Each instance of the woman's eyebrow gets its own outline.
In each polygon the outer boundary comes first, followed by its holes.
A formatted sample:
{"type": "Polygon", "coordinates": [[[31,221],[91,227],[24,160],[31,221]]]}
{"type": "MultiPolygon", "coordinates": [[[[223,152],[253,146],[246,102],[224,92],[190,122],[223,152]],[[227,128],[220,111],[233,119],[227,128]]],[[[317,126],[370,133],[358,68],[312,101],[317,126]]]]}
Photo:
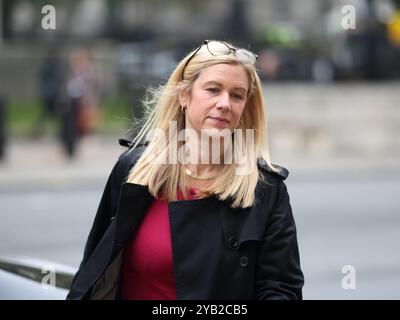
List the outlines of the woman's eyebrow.
{"type": "Polygon", "coordinates": [[[219,82],[214,80],[209,80],[211,81],[207,81],[203,84],[205,85],[214,84],[222,86],[223,85],[219,82]]]}
{"type": "MultiPolygon", "coordinates": [[[[215,84],[213,85],[223,86],[223,84],[219,82],[214,80],[209,80],[211,81],[206,81],[203,85],[207,86],[205,85],[215,84]]],[[[243,87],[237,87],[233,88],[234,90],[239,89],[237,90],[242,90],[246,92],[247,92],[247,89],[243,87]]]]}

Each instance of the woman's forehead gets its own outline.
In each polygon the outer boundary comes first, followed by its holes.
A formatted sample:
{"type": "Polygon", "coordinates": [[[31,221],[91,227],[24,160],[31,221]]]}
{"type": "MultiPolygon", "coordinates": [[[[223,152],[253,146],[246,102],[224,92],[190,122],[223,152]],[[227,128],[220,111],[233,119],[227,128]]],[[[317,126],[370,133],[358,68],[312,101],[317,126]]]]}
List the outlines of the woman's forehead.
{"type": "Polygon", "coordinates": [[[225,64],[220,63],[203,69],[200,74],[197,80],[200,84],[213,83],[217,83],[231,87],[232,86],[242,88],[247,90],[248,86],[248,76],[246,71],[243,66],[239,65],[225,64]]]}

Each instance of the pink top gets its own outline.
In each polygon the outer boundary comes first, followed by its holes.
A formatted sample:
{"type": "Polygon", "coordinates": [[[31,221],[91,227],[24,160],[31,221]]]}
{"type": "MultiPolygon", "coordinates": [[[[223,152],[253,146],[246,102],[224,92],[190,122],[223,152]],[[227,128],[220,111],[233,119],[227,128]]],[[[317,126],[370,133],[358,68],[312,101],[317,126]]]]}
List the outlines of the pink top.
{"type": "MultiPolygon", "coordinates": [[[[137,300],[176,300],[176,290],[174,272],[171,240],[168,207],[168,202],[165,200],[156,200],[150,206],[136,234],[126,247],[124,253],[122,269],[122,299],[137,300]]],[[[196,189],[189,188],[189,200],[196,198],[196,189]]],[[[184,200],[182,193],[178,189],[178,200],[184,200]]]]}

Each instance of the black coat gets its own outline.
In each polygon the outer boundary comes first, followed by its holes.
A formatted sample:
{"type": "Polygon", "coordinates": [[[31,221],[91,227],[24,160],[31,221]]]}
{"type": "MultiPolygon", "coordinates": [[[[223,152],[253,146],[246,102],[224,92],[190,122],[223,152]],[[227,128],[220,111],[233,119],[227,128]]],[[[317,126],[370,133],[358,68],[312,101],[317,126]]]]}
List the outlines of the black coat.
{"type": "MultiPolygon", "coordinates": [[[[273,173],[264,161],[258,161],[258,168],[263,171],[269,184],[259,182],[255,191],[256,201],[252,208],[240,209],[232,209],[226,201],[222,201],[215,197],[193,200],[175,201],[168,204],[177,299],[302,299],[303,275],[300,265],[295,223],[293,218],[287,190],[283,181],[287,175],[286,169],[282,168],[281,173],[273,173]]],[[[122,154],[112,170],[104,191],[96,216],[85,247],[83,259],[75,276],[67,299],[118,299],[120,295],[120,273],[124,247],[135,233],[144,215],[154,199],[149,192],[147,187],[125,182],[128,174],[146,146],[141,146],[134,149],[130,149],[122,154]]]]}

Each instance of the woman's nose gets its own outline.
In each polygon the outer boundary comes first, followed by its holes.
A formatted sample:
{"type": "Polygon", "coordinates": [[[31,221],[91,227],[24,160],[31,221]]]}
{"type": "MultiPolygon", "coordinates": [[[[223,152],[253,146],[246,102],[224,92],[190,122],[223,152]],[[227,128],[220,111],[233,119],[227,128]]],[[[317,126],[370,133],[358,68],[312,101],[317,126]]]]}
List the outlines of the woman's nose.
{"type": "Polygon", "coordinates": [[[229,109],[231,108],[230,101],[230,97],[228,92],[223,92],[220,96],[218,101],[217,106],[219,109],[229,109]]]}

